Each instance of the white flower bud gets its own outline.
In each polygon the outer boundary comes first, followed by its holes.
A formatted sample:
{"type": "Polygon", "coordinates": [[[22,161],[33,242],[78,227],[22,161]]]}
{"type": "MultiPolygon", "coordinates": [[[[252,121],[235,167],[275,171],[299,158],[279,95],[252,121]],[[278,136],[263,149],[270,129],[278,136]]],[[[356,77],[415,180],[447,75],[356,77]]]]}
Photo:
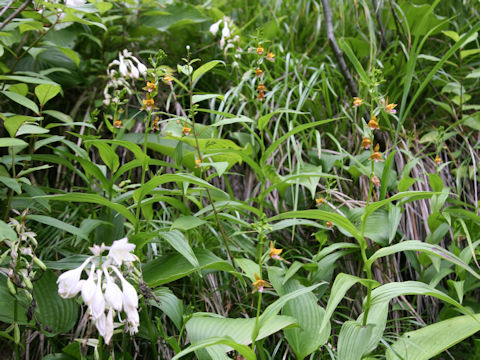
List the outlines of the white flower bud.
{"type": "Polygon", "coordinates": [[[218,21],[212,24],[209,29],[210,33],[215,36],[217,33],[219,29],[219,26],[222,21],[223,20],[218,20],[218,21]]]}
{"type": "Polygon", "coordinates": [[[83,285],[81,291],[82,297],[84,301],[87,305],[90,305],[95,294],[96,289],[96,285],[94,280],[95,270],[95,266],[96,265],[92,264],[89,276],[88,278],[83,285]]]}
{"type": "Polygon", "coordinates": [[[114,310],[110,309],[107,315],[105,322],[105,329],[104,334],[103,336],[106,344],[109,344],[110,341],[112,336],[113,336],[114,325],[113,320],[113,311],[114,310]]]}
{"type": "Polygon", "coordinates": [[[87,265],[91,258],[88,258],[81,266],[75,269],[66,272],[60,275],[57,281],[58,287],[58,291],[59,295],[63,298],[71,298],[77,295],[81,289],[81,285],[80,280],[81,274],[85,266],[87,265]]]}
{"type": "Polygon", "coordinates": [[[93,318],[97,320],[98,319],[103,315],[104,315],[105,309],[105,300],[102,292],[101,285],[101,278],[102,274],[101,270],[97,270],[97,284],[94,295],[91,301],[90,306],[90,310],[93,318]]]}
{"type": "Polygon", "coordinates": [[[122,307],[122,292],[120,289],[111,278],[108,274],[108,273],[105,267],[104,271],[107,282],[105,290],[105,299],[108,305],[115,310],[120,311],[121,311],[122,307]]]}

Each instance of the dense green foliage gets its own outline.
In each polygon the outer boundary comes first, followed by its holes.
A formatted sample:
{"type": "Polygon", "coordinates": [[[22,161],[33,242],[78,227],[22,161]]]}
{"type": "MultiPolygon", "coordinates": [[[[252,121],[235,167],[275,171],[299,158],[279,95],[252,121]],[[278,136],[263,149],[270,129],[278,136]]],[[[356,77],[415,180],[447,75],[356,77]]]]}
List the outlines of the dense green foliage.
{"type": "Polygon", "coordinates": [[[0,196],[2,215],[0,226],[0,352],[17,359],[341,359],[472,359],[480,356],[480,342],[472,337],[480,328],[478,245],[480,241],[479,175],[480,159],[480,6],[476,0],[433,1],[223,0],[131,0],[127,1],[71,0],[64,2],[0,0],[0,196]],[[96,316],[94,300],[88,300],[87,282],[94,278],[106,298],[110,281],[122,286],[122,300],[109,337],[100,330],[114,311],[111,302],[96,316]],[[92,270],[79,283],[68,269],[92,270]],[[135,262],[129,246],[115,241],[126,237],[134,246],[135,262]],[[138,292],[138,305],[131,292],[138,292]]]}

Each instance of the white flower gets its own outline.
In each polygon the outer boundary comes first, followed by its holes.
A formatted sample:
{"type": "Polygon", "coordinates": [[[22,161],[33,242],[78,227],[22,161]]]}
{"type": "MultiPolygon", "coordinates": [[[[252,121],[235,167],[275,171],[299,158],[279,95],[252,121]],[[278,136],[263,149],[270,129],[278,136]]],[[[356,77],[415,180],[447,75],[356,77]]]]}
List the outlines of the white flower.
{"type": "Polygon", "coordinates": [[[110,309],[107,315],[105,323],[105,328],[104,335],[102,335],[104,338],[106,344],[109,344],[110,340],[113,335],[114,326],[113,319],[113,311],[114,310],[110,309]]]}
{"type": "Polygon", "coordinates": [[[82,284],[80,280],[81,275],[84,268],[92,258],[88,258],[84,263],[77,268],[66,272],[60,275],[57,280],[58,288],[58,294],[63,298],[72,298],[78,294],[82,288],[82,284]]]}
{"type": "Polygon", "coordinates": [[[96,265],[92,264],[89,276],[88,278],[84,283],[81,291],[82,297],[84,301],[89,306],[96,292],[96,285],[94,280],[95,270],[95,266],[96,265]]]}
{"type": "Polygon", "coordinates": [[[94,295],[89,306],[93,318],[97,320],[103,315],[104,315],[105,309],[105,300],[102,292],[101,285],[101,280],[102,272],[99,270],[97,270],[97,284],[94,295]]]}
{"type": "Polygon", "coordinates": [[[147,73],[147,67],[135,58],[133,59],[137,60],[136,63],[137,61],[137,66],[139,73],[143,75],[144,77],[147,73]]]}
{"type": "Polygon", "coordinates": [[[108,305],[115,310],[120,311],[121,311],[123,302],[122,299],[122,292],[120,289],[111,278],[108,274],[108,273],[105,267],[104,271],[107,282],[105,290],[105,299],[108,305]]]}
{"type": "Polygon", "coordinates": [[[137,259],[133,254],[129,253],[135,249],[135,245],[128,243],[128,238],[124,238],[120,240],[114,241],[111,247],[109,252],[108,257],[112,259],[115,264],[119,266],[121,265],[123,261],[134,261],[137,259]]]}
{"type": "Polygon", "coordinates": [[[65,0],[65,5],[68,7],[75,7],[84,5],[86,2],[86,0],[65,0]]]}
{"type": "Polygon", "coordinates": [[[131,309],[128,311],[126,311],[127,316],[128,328],[130,335],[132,335],[138,332],[139,322],[139,315],[137,309],[135,308],[136,309],[131,309]]]}
{"type": "Polygon", "coordinates": [[[210,33],[215,36],[219,29],[219,26],[222,21],[222,20],[223,19],[219,20],[211,25],[209,29],[210,33]]]}
{"type": "Polygon", "coordinates": [[[97,329],[98,330],[100,335],[105,338],[106,332],[106,317],[104,313],[102,313],[100,317],[95,320],[95,324],[97,329]]]}
{"type": "Polygon", "coordinates": [[[121,74],[125,77],[127,77],[128,73],[127,65],[126,64],[123,60],[123,58],[122,57],[119,65],[119,70],[121,74]]]}

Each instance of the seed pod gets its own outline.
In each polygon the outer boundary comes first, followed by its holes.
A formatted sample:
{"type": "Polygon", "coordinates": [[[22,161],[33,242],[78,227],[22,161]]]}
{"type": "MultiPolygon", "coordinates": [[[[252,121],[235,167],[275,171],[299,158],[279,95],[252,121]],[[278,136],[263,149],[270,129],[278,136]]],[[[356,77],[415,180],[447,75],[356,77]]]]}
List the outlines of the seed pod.
{"type": "Polygon", "coordinates": [[[7,286],[9,290],[10,293],[15,296],[17,292],[16,289],[15,285],[13,283],[10,278],[7,278],[7,286]]]}
{"type": "Polygon", "coordinates": [[[15,322],[14,327],[14,340],[15,344],[19,344],[20,342],[20,330],[17,322],[16,324],[15,322]]]}
{"type": "Polygon", "coordinates": [[[33,260],[43,271],[46,271],[47,269],[46,265],[38,258],[35,256],[34,255],[33,260]]]}

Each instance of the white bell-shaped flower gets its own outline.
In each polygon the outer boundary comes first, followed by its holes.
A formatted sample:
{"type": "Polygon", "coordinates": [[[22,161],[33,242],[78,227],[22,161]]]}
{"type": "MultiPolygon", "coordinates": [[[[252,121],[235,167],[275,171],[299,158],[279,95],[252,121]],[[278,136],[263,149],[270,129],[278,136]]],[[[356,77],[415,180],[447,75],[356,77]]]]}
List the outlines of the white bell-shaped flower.
{"type": "Polygon", "coordinates": [[[92,258],[88,258],[82,265],[75,269],[67,271],[59,276],[57,280],[58,288],[58,294],[63,298],[72,298],[78,294],[82,288],[82,283],[80,282],[80,278],[84,268],[92,258]]]}
{"type": "Polygon", "coordinates": [[[129,334],[132,335],[138,332],[139,322],[139,316],[138,312],[136,308],[133,308],[126,311],[129,334]]]}
{"type": "Polygon", "coordinates": [[[107,304],[112,308],[117,311],[121,311],[123,302],[123,296],[122,292],[112,279],[108,274],[108,273],[105,267],[104,271],[107,281],[105,291],[105,299],[107,304]]]}
{"type": "Polygon", "coordinates": [[[139,59],[133,58],[135,59],[137,64],[137,68],[139,72],[142,76],[146,76],[147,74],[147,68],[144,64],[139,61],[137,60],[139,59]]]}
{"type": "Polygon", "coordinates": [[[105,338],[106,332],[106,317],[104,313],[102,313],[100,317],[98,317],[95,321],[95,325],[101,336],[105,338]]]}
{"type": "Polygon", "coordinates": [[[84,5],[86,2],[86,0],[65,0],[65,5],[68,7],[75,7],[84,5]]]}
{"type": "Polygon", "coordinates": [[[135,289],[129,282],[122,278],[123,302],[124,308],[127,313],[127,309],[137,309],[138,305],[138,298],[137,293],[135,289]]]}
{"type": "Polygon", "coordinates": [[[209,29],[210,33],[215,36],[219,30],[220,22],[221,24],[222,20],[223,19],[219,20],[211,25],[209,29]]]}
{"type": "Polygon", "coordinates": [[[95,275],[95,266],[93,263],[91,266],[90,273],[88,278],[84,283],[82,287],[81,294],[84,301],[89,306],[95,294],[97,286],[96,286],[94,277],[95,275]]]}
{"type": "Polygon", "coordinates": [[[134,255],[129,253],[135,249],[135,245],[128,243],[128,238],[124,238],[119,240],[113,242],[113,243],[109,250],[108,257],[112,259],[114,263],[119,266],[121,265],[123,261],[129,262],[130,261],[135,261],[136,259],[134,255]]]}
{"type": "Polygon", "coordinates": [[[119,70],[122,75],[122,76],[127,77],[128,75],[128,71],[127,64],[125,63],[123,58],[122,58],[119,65],[119,70]]]}
{"type": "Polygon", "coordinates": [[[103,315],[104,315],[105,309],[105,301],[104,296],[102,292],[101,285],[101,280],[102,274],[101,270],[97,270],[97,284],[94,295],[89,306],[92,317],[97,320],[98,319],[103,315]]]}
{"type": "Polygon", "coordinates": [[[113,335],[114,326],[113,319],[113,310],[111,309],[109,309],[108,313],[105,320],[105,324],[104,335],[102,335],[104,338],[106,344],[109,344],[110,340],[113,335]]]}

